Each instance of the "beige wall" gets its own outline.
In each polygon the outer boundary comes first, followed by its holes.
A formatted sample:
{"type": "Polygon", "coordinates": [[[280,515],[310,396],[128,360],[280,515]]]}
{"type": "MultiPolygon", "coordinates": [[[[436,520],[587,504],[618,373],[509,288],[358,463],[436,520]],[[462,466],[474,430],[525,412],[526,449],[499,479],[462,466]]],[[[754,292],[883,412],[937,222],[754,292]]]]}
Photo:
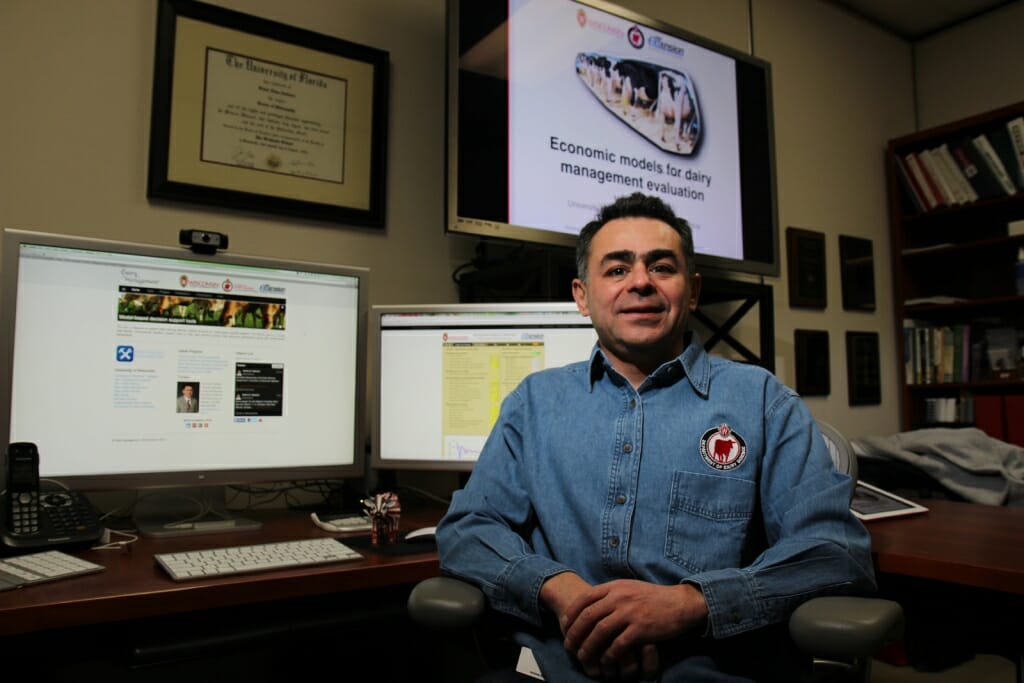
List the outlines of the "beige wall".
{"type": "Polygon", "coordinates": [[[825,3],[796,0],[766,0],[755,3],[755,46],[773,64],[780,236],[784,276],[776,282],[776,337],[780,378],[792,385],[795,381],[793,337],[794,329],[823,329],[829,331],[831,395],[805,399],[816,417],[832,423],[849,436],[892,433],[898,429],[898,387],[895,377],[894,321],[890,298],[891,282],[883,155],[885,141],[912,122],[911,73],[908,46],[902,41],[825,3]],[[828,302],[824,312],[789,308],[784,229],[789,226],[825,232],[828,302]],[[872,240],[875,259],[876,312],[847,312],[842,309],[838,243],[840,233],[872,240]],[[877,332],[880,336],[882,401],[879,406],[848,406],[845,337],[847,331],[877,332]]]}
{"type": "Polygon", "coordinates": [[[1020,65],[1024,63],[1024,1],[1018,0],[997,10],[981,16],[956,28],[924,40],[915,45],[916,83],[920,128],[925,129],[1024,100],[1024,81],[1020,74],[1020,65]]]}
{"type": "MultiPolygon", "coordinates": [[[[146,201],[145,193],[156,3],[131,0],[3,0],[0,4],[0,61],[5,67],[7,97],[0,112],[4,159],[0,166],[0,225],[158,243],[174,243],[180,227],[201,227],[229,233],[232,251],[369,266],[372,273],[371,303],[421,302],[455,299],[451,271],[470,256],[474,241],[443,234],[444,0],[290,0],[217,0],[218,5],[388,50],[391,62],[386,229],[378,231],[261,214],[146,201]]],[[[773,65],[780,237],[785,269],[785,227],[794,226],[826,233],[829,303],[825,311],[790,310],[785,277],[766,279],[775,292],[777,371],[785,383],[794,384],[793,331],[800,328],[828,330],[832,351],[830,396],[807,399],[813,412],[853,436],[896,431],[898,407],[882,150],[887,139],[914,129],[914,110],[911,48],[907,43],[818,0],[729,0],[713,3],[694,0],[622,0],[622,5],[743,51],[750,49],[773,65]],[[875,248],[878,307],[874,315],[842,311],[837,238],[841,233],[872,239],[875,248]],[[882,406],[851,408],[847,405],[844,334],[846,330],[875,331],[881,335],[882,406]]],[[[941,35],[918,49],[922,110],[936,111],[923,62],[940,61],[928,49],[941,35]]],[[[756,329],[745,323],[740,335],[756,349],[756,329]]],[[[965,33],[963,41],[985,40],[965,33]]]]}

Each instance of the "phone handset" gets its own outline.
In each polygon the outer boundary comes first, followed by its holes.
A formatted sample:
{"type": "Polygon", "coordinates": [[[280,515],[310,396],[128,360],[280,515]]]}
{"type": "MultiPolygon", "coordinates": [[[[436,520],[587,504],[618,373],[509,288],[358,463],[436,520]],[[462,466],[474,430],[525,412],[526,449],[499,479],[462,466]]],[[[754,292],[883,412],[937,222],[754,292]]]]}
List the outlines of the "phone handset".
{"type": "Polygon", "coordinates": [[[27,442],[15,442],[8,445],[5,455],[6,485],[6,498],[5,505],[7,533],[17,536],[38,534],[40,530],[40,517],[41,511],[39,473],[39,453],[35,444],[27,442]]]}

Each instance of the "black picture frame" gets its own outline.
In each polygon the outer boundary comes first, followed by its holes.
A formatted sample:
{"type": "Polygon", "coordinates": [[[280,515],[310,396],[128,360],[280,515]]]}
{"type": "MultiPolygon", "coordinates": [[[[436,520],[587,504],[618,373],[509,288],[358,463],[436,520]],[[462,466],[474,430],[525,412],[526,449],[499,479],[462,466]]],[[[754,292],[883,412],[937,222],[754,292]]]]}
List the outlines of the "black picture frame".
{"type": "Polygon", "coordinates": [[[149,199],[167,199],[371,227],[384,226],[389,52],[193,0],[158,0],[158,11],[147,189],[149,199]]]}
{"type": "Polygon", "coordinates": [[[788,279],[790,307],[801,308],[826,309],[827,304],[826,246],[824,233],[795,227],[788,227],[786,231],[788,279]]]}
{"type": "Polygon", "coordinates": [[[839,249],[841,272],[842,302],[844,310],[861,311],[872,311],[876,310],[874,275],[873,244],[870,239],[839,235],[839,249]]]}
{"type": "Polygon", "coordinates": [[[794,333],[794,349],[796,365],[796,391],[802,396],[826,396],[830,394],[830,369],[829,336],[828,332],[823,330],[806,330],[796,329],[794,333]]]}
{"type": "Polygon", "coordinates": [[[846,342],[849,406],[874,405],[881,403],[881,391],[879,345],[879,334],[875,332],[846,331],[846,342]]]}

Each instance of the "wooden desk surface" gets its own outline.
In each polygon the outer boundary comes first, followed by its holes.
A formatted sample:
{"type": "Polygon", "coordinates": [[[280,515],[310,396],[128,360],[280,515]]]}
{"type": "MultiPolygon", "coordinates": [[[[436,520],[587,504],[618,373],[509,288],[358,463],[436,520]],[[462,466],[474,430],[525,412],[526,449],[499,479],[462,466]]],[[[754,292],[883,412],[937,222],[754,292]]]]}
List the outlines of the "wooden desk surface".
{"type": "MultiPolygon", "coordinates": [[[[260,531],[160,539],[140,539],[127,554],[116,551],[84,551],[76,554],[107,567],[105,572],[0,593],[0,636],[249,604],[416,583],[438,573],[438,556],[432,548],[410,555],[388,555],[365,552],[366,559],[322,567],[287,570],[174,583],[152,559],[155,553],[328,536],[312,524],[306,514],[277,511],[257,515],[265,524],[260,531]]],[[[954,583],[1024,595],[1024,508],[994,507],[940,500],[923,500],[930,512],[917,515],[869,522],[877,571],[954,583]]],[[[403,531],[436,522],[440,512],[414,514],[403,511],[403,531]]]]}
{"type": "MultiPolygon", "coordinates": [[[[208,609],[414,583],[439,574],[437,552],[428,544],[420,554],[388,555],[362,551],[366,559],[319,567],[275,571],[177,583],[172,581],[153,559],[155,553],[332,536],[344,541],[346,535],[331,535],[314,527],[307,514],[284,511],[244,515],[262,520],[263,528],[257,531],[158,539],[142,538],[131,546],[131,552],[85,550],[73,553],[108,568],[100,573],[0,592],[0,636],[165,615],[208,609]]],[[[441,513],[403,513],[403,531],[434,523],[441,513]]]]}
{"type": "Polygon", "coordinates": [[[997,507],[943,500],[930,499],[916,501],[929,508],[927,513],[865,523],[872,537],[876,567],[879,572],[931,579],[1024,595],[1024,507],[997,507]]]}

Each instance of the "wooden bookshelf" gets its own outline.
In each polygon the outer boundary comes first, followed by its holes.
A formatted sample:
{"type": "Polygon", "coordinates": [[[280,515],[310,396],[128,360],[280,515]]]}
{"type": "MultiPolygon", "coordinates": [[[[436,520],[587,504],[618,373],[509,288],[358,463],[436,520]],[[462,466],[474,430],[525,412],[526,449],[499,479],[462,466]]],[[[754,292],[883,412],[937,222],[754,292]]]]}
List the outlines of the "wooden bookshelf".
{"type": "MultiPolygon", "coordinates": [[[[886,153],[894,285],[897,354],[902,391],[901,418],[903,430],[932,426],[958,426],[976,424],[990,430],[1001,424],[1003,432],[992,435],[1011,442],[1019,438],[1024,415],[1018,414],[1024,395],[1024,379],[1019,372],[1020,341],[1024,336],[1024,297],[1016,292],[1014,269],[1018,251],[1024,244],[1024,234],[1009,235],[1008,223],[1024,219],[1024,169],[1016,168],[1012,138],[1000,136],[1010,121],[1024,115],[1024,102],[1019,103],[891,140],[886,153]],[[977,136],[984,134],[1002,146],[1002,160],[1014,187],[1013,193],[969,174],[970,163],[961,164],[959,181],[971,183],[977,197],[966,201],[948,201],[934,207],[922,200],[920,187],[905,175],[911,156],[933,151],[942,146],[959,149],[963,161],[977,136]],[[1000,336],[991,330],[1016,331],[1016,343],[1006,367],[992,367],[986,339],[1000,336]],[[959,409],[935,422],[935,400],[950,399],[959,409]],[[987,414],[975,416],[969,409],[980,395],[987,414]],[[992,405],[1004,406],[1003,416],[992,416],[992,405]],[[951,373],[948,357],[950,351],[958,362],[951,373]],[[912,321],[913,333],[904,333],[905,321],[912,321]],[[959,331],[952,346],[947,331],[959,331]],[[1005,156],[1007,139],[1010,143],[1010,156],[1005,156]]],[[[981,164],[985,157],[975,150],[974,162],[981,164]]]]}

